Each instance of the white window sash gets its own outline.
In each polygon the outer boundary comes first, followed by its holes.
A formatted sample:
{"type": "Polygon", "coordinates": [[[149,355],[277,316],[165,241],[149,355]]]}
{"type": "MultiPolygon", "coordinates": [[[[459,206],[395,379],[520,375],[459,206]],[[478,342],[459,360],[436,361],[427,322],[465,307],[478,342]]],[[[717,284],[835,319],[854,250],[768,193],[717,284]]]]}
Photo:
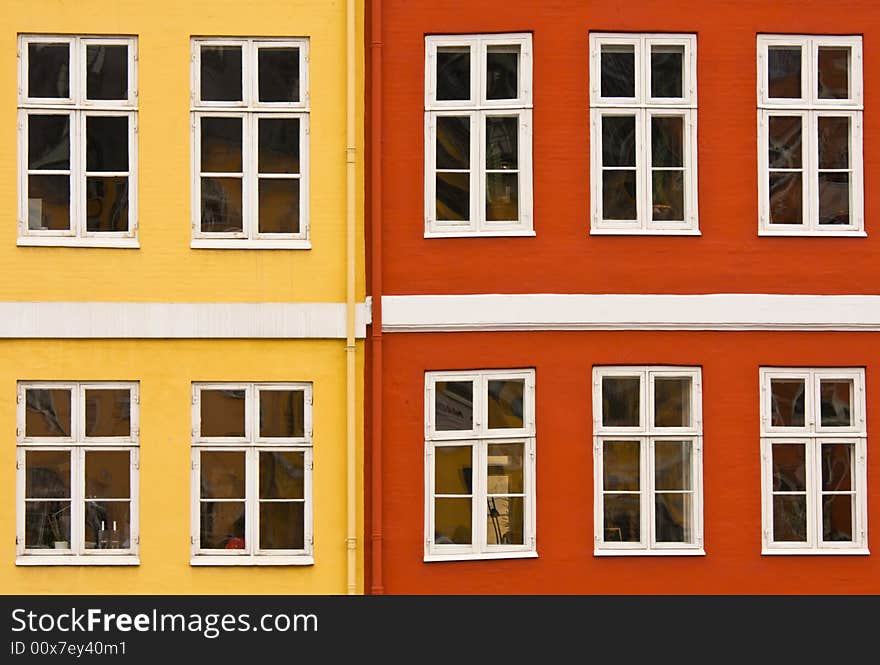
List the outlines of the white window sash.
{"type": "Polygon", "coordinates": [[[81,69],[78,80],[82,81],[79,100],[82,105],[95,108],[111,108],[116,109],[122,106],[135,108],[138,102],[137,71],[135,64],[138,58],[137,51],[137,40],[132,38],[96,37],[78,38],[77,55],[81,69]],[[128,79],[127,94],[125,100],[88,100],[86,87],[87,77],[87,46],[101,46],[126,46],[128,50],[127,55],[127,75],[128,79]]]}
{"type": "Polygon", "coordinates": [[[192,386],[192,427],[193,444],[204,444],[214,446],[226,445],[233,446],[244,446],[253,440],[254,426],[254,410],[252,406],[253,396],[253,384],[241,383],[197,383],[192,386]],[[245,422],[244,437],[209,437],[201,435],[201,395],[202,391],[245,391],[245,406],[244,410],[245,422]]]}

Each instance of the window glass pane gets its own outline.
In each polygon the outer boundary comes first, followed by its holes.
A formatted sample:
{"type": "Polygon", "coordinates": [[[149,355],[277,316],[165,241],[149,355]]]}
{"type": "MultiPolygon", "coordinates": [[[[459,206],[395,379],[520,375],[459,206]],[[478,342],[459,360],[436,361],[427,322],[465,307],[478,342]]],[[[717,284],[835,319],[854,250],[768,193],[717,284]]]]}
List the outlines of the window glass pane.
{"type": "Polygon", "coordinates": [[[466,173],[455,173],[444,172],[436,174],[436,214],[438,220],[449,221],[464,221],[469,219],[470,193],[470,175],[466,173]]]}
{"type": "Polygon", "coordinates": [[[206,233],[213,232],[239,232],[243,229],[242,206],[242,178],[203,177],[201,181],[201,230],[206,233]]]}
{"type": "Polygon", "coordinates": [[[683,132],[684,118],[680,116],[651,116],[652,163],[652,167],[680,167],[684,166],[683,157],[683,132]]]}
{"type": "Polygon", "coordinates": [[[470,118],[466,116],[438,116],[436,120],[437,126],[436,165],[437,169],[453,169],[468,170],[470,166],[470,118]]]}
{"type": "Polygon", "coordinates": [[[806,507],[806,495],[774,495],[773,500],[773,536],[775,541],[788,542],[805,542],[807,538],[806,507]]]}
{"type": "Polygon", "coordinates": [[[304,549],[305,502],[284,502],[260,502],[259,509],[259,516],[260,532],[259,545],[260,549],[285,550],[299,550],[304,549]]]}
{"type": "Polygon", "coordinates": [[[486,173],[486,221],[513,221],[519,218],[518,198],[518,173],[486,173]]]}
{"type": "Polygon", "coordinates": [[[68,230],[70,226],[70,175],[28,175],[28,229],[33,230],[68,230]]]}
{"type": "Polygon", "coordinates": [[[435,458],[435,469],[434,490],[435,494],[472,494],[472,446],[436,446],[434,450],[435,458]]]}
{"type": "Polygon", "coordinates": [[[822,540],[828,542],[852,542],[854,530],[853,521],[853,508],[854,496],[849,494],[841,495],[826,495],[822,497],[822,517],[823,533],[822,540]]]}
{"type": "Polygon", "coordinates": [[[635,116],[613,116],[607,115],[602,117],[602,166],[623,166],[632,167],[636,166],[636,139],[635,116]]]}
{"type": "Polygon", "coordinates": [[[438,381],[434,383],[435,399],[435,429],[439,431],[464,430],[469,430],[473,428],[473,381],[438,381]]]}
{"type": "Polygon", "coordinates": [[[131,471],[130,452],[126,450],[120,451],[99,451],[95,450],[85,452],[85,495],[87,499],[125,499],[130,498],[130,477],[131,471]]]}
{"type": "Polygon", "coordinates": [[[32,98],[66,98],[70,96],[69,82],[70,48],[68,43],[29,43],[28,48],[28,96],[32,98]]]}
{"type": "Polygon", "coordinates": [[[693,498],[691,493],[656,493],[655,498],[655,537],[658,542],[671,542],[688,543],[693,542],[693,498]]]}
{"type": "Polygon", "coordinates": [[[805,423],[805,379],[771,379],[771,422],[773,427],[803,427],[805,423]]]}
{"type": "Polygon", "coordinates": [[[86,200],[87,232],[128,232],[129,220],[129,178],[125,176],[103,177],[90,177],[86,178],[86,200]]]}
{"type": "Polygon", "coordinates": [[[487,99],[515,99],[519,97],[519,66],[520,46],[488,46],[487,51],[487,99]]]}
{"type": "Polygon", "coordinates": [[[103,45],[91,44],[86,46],[86,68],[87,72],[86,91],[87,98],[93,100],[125,100],[128,96],[128,45],[103,45]]]}
{"type": "Polygon", "coordinates": [[[213,172],[222,173],[242,173],[242,119],[235,117],[201,117],[201,171],[205,173],[213,172]]]}
{"type": "Polygon", "coordinates": [[[640,499],[638,494],[603,494],[603,513],[604,541],[609,542],[640,542],[640,499]]]}
{"type": "Polygon", "coordinates": [[[524,474],[523,470],[524,454],[524,444],[499,444],[488,446],[488,473],[487,490],[488,494],[520,494],[524,492],[524,474]]]}
{"type": "Polygon", "coordinates": [[[656,441],[654,445],[655,451],[655,489],[659,491],[668,490],[692,490],[692,441],[656,441]]]}
{"type": "MultiPolygon", "coordinates": [[[[300,118],[259,118],[259,133],[258,172],[263,173],[284,173],[295,174],[300,173],[300,118]]],[[[239,149],[240,147],[240,125],[239,127],[239,149]]]]}
{"type": "Polygon", "coordinates": [[[606,427],[638,427],[640,412],[640,377],[602,377],[602,424],[606,427]]]}
{"type": "Polygon", "coordinates": [[[850,117],[818,116],[818,147],[819,169],[849,169],[849,149],[850,117]]]}
{"type": "Polygon", "coordinates": [[[41,115],[29,114],[27,118],[28,124],[28,168],[34,170],[65,170],[70,169],[70,116],[66,114],[41,115]]]}
{"type": "Polygon", "coordinates": [[[519,121],[517,117],[502,117],[492,116],[486,118],[486,169],[516,169],[518,165],[518,141],[519,121]]]}
{"type": "Polygon", "coordinates": [[[304,499],[305,453],[300,451],[259,451],[259,493],[260,499],[304,499]]]}
{"type": "Polygon", "coordinates": [[[199,391],[201,426],[200,431],[202,437],[245,437],[245,389],[204,389],[199,391]]]}
{"type": "Polygon", "coordinates": [[[818,97],[822,99],[846,99],[850,96],[849,89],[849,73],[850,51],[849,47],[829,47],[819,46],[818,51],[818,97]]]}
{"type": "Polygon", "coordinates": [[[655,377],[654,382],[654,425],[658,427],[690,427],[692,423],[691,408],[691,377],[655,377]]]}
{"type": "Polygon", "coordinates": [[[652,219],[656,221],[684,221],[684,170],[652,170],[652,219]]]}
{"type": "Polygon", "coordinates": [[[25,501],[25,547],[31,549],[68,549],[70,545],[70,501],[25,501]]]}
{"type": "Polygon", "coordinates": [[[806,476],[805,445],[798,443],[791,444],[772,444],[772,486],[774,492],[781,491],[787,492],[800,491],[806,491],[806,476]]]}
{"type": "Polygon", "coordinates": [[[770,168],[802,168],[802,119],[798,116],[769,116],[768,121],[769,150],[768,155],[770,168]]]}
{"type": "Polygon", "coordinates": [[[498,379],[488,381],[488,425],[489,429],[508,428],[523,428],[523,406],[525,383],[524,379],[498,379]]]}
{"type": "Polygon", "coordinates": [[[69,437],[71,433],[71,388],[26,388],[25,393],[26,406],[25,413],[25,437],[69,437]]]}
{"type": "Polygon", "coordinates": [[[854,452],[852,444],[842,443],[840,444],[823,444],[821,448],[822,480],[822,491],[843,491],[847,492],[853,490],[853,460],[854,452]]]}
{"type": "Polygon", "coordinates": [[[489,497],[487,508],[487,545],[524,545],[524,497],[489,497]]]}
{"type": "Polygon", "coordinates": [[[603,491],[640,491],[640,441],[603,441],[603,491]]]}
{"type": "Polygon", "coordinates": [[[803,182],[802,173],[782,172],[770,172],[769,177],[770,203],[770,224],[803,224],[803,182]]]}
{"type": "Polygon", "coordinates": [[[86,549],[127,549],[131,546],[130,539],[130,501],[86,501],[84,519],[84,544],[86,549]]]}
{"type": "Polygon", "coordinates": [[[768,67],[769,97],[774,98],[801,98],[801,46],[770,46],[768,50],[768,67]]]}
{"type": "Polygon", "coordinates": [[[221,502],[203,501],[200,505],[200,547],[204,549],[224,549],[239,550],[246,548],[245,535],[246,518],[244,502],[221,502]]]}
{"type": "Polygon", "coordinates": [[[852,425],[852,415],[851,411],[853,392],[853,380],[820,380],[821,422],[822,427],[847,427],[852,425]]]}
{"type": "Polygon", "coordinates": [[[202,499],[245,499],[245,451],[201,451],[200,456],[200,483],[202,499]]]}
{"type": "Polygon", "coordinates": [[[448,46],[437,48],[437,100],[470,100],[470,46],[448,46]]]}
{"type": "Polygon", "coordinates": [[[300,179],[278,178],[268,179],[260,177],[258,190],[259,198],[259,233],[298,233],[300,229],[300,179]]]}
{"type": "Polygon", "coordinates": [[[435,532],[434,539],[436,544],[472,544],[472,501],[470,497],[462,498],[454,498],[435,498],[434,503],[435,532]]]}
{"type": "Polygon", "coordinates": [[[242,50],[240,46],[231,46],[201,46],[201,99],[205,101],[242,101],[242,50]]]}
{"type": "Polygon", "coordinates": [[[264,47],[258,49],[258,94],[260,102],[300,102],[300,92],[299,49],[283,47],[264,47]]]}
{"type": "Polygon", "coordinates": [[[305,423],[305,393],[301,390],[259,390],[260,410],[260,422],[259,437],[304,437],[305,423]]]}
{"type": "Polygon", "coordinates": [[[85,389],[85,435],[89,437],[102,437],[131,436],[131,391],[128,387],[121,389],[85,389]]]}
{"type": "Polygon", "coordinates": [[[834,172],[830,173],[820,172],[818,176],[819,210],[819,225],[846,225],[850,223],[850,182],[849,173],[843,172],[834,172]]]}
{"type": "Polygon", "coordinates": [[[25,498],[69,498],[71,494],[71,482],[70,451],[44,451],[28,450],[25,454],[26,463],[25,488],[25,498]]]}
{"type": "Polygon", "coordinates": [[[634,47],[630,45],[602,45],[601,50],[600,64],[601,70],[601,97],[635,97],[635,89],[634,47]]]}
{"type": "Polygon", "coordinates": [[[651,97],[660,98],[683,98],[683,79],[684,45],[653,45],[651,49],[651,97]]]}
{"type": "Polygon", "coordinates": [[[602,176],[603,180],[602,218],[609,220],[633,220],[637,218],[636,183],[636,170],[603,170],[602,176]]]}

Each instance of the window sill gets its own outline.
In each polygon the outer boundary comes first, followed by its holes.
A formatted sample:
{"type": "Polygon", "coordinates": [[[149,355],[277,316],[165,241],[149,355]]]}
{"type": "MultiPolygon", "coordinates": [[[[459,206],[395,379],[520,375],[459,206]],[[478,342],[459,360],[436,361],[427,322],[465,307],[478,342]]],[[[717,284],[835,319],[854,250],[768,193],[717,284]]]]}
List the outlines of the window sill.
{"type": "Polygon", "coordinates": [[[216,239],[208,238],[193,238],[190,245],[191,249],[245,249],[252,250],[256,249],[275,250],[306,250],[311,249],[311,242],[307,239],[277,239],[269,240],[261,239],[257,240],[251,239],[220,238],[216,239]]]}
{"type": "Polygon", "coordinates": [[[458,231],[441,232],[439,231],[427,232],[423,235],[426,239],[445,238],[478,238],[517,237],[536,237],[535,230],[528,230],[482,231],[458,231]]]}
{"type": "Polygon", "coordinates": [[[700,229],[649,229],[635,228],[631,229],[623,228],[591,228],[588,235],[607,236],[619,235],[624,236],[702,236],[700,229]]]}
{"type": "Polygon", "coordinates": [[[135,555],[110,555],[106,556],[94,555],[60,555],[56,556],[46,555],[18,555],[14,564],[18,566],[133,566],[140,565],[139,557],[135,555]]]}
{"type": "Polygon", "coordinates": [[[868,548],[830,548],[826,549],[798,548],[771,548],[763,547],[761,554],[764,555],[838,555],[855,555],[866,556],[870,554],[868,548]]]}
{"type": "Polygon", "coordinates": [[[460,561],[475,560],[519,559],[528,558],[538,558],[537,551],[514,551],[511,552],[462,553],[450,554],[424,554],[424,562],[460,561]]]}
{"type": "Polygon", "coordinates": [[[811,238],[834,237],[843,237],[862,238],[867,237],[867,232],[860,230],[840,230],[818,231],[805,231],[800,229],[782,230],[773,230],[759,229],[758,234],[759,237],[802,237],[811,238]]]}
{"type": "Polygon", "coordinates": [[[283,555],[279,556],[267,555],[232,555],[228,556],[218,555],[197,555],[191,557],[190,566],[302,566],[314,564],[314,557],[310,555],[283,555]]]}
{"type": "Polygon", "coordinates": [[[22,247],[71,247],[123,249],[140,249],[138,238],[79,237],[65,236],[20,236],[17,240],[16,245],[22,247]]]}
{"type": "Polygon", "coordinates": [[[598,557],[621,556],[706,556],[705,550],[701,548],[697,549],[594,549],[594,556],[598,557]]]}

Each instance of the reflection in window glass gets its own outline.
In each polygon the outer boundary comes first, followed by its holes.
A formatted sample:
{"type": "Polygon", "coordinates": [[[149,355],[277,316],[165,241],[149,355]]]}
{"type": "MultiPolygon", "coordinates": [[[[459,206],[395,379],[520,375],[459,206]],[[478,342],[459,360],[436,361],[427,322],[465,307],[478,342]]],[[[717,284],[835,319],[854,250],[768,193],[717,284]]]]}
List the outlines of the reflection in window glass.
{"type": "Polygon", "coordinates": [[[439,431],[468,430],[473,429],[473,381],[439,381],[435,384],[435,428],[439,431]]]}
{"type": "Polygon", "coordinates": [[[71,433],[71,390],[67,388],[59,389],[49,388],[41,389],[28,387],[25,391],[25,437],[69,437],[71,433]]]}
{"type": "Polygon", "coordinates": [[[805,427],[805,383],[803,379],[771,379],[771,409],[772,427],[805,427]]]}
{"type": "Polygon", "coordinates": [[[687,377],[655,377],[654,382],[654,425],[660,427],[691,427],[691,379],[687,377]]]}
{"type": "Polygon", "coordinates": [[[601,80],[600,84],[602,97],[635,97],[635,70],[634,47],[630,45],[602,45],[601,50],[600,64],[601,74],[601,80]]]}
{"type": "Polygon", "coordinates": [[[201,433],[201,437],[245,437],[245,389],[203,389],[199,392],[201,433]]]}
{"type": "Polygon", "coordinates": [[[519,97],[519,56],[520,48],[516,46],[488,46],[487,51],[487,99],[493,100],[498,99],[515,99],[519,97]]]}
{"type": "Polygon", "coordinates": [[[121,389],[85,389],[85,436],[90,437],[126,437],[131,435],[131,390],[127,388],[121,389]]]}
{"type": "Polygon", "coordinates": [[[242,101],[242,47],[232,45],[218,46],[202,46],[200,51],[201,63],[201,101],[242,101]]]}
{"type": "Polygon", "coordinates": [[[640,423],[640,377],[602,377],[602,424],[606,427],[637,427],[640,423]]]}
{"type": "Polygon", "coordinates": [[[818,89],[818,98],[823,99],[846,99],[850,97],[849,88],[850,48],[845,47],[827,47],[819,46],[818,51],[818,75],[817,79],[818,89]]]}
{"type": "Polygon", "coordinates": [[[304,436],[305,395],[303,390],[260,390],[259,396],[260,428],[259,433],[260,437],[276,437],[299,438],[304,436]]]}
{"type": "Polygon", "coordinates": [[[684,45],[653,45],[651,49],[651,97],[660,98],[683,98],[684,45]]]}
{"type": "Polygon", "coordinates": [[[801,85],[801,48],[797,46],[770,46],[768,50],[768,74],[769,88],[768,95],[772,98],[802,98],[801,85]]]}
{"type": "Polygon", "coordinates": [[[469,100],[471,96],[470,91],[470,46],[449,46],[437,48],[437,100],[469,100]]]}

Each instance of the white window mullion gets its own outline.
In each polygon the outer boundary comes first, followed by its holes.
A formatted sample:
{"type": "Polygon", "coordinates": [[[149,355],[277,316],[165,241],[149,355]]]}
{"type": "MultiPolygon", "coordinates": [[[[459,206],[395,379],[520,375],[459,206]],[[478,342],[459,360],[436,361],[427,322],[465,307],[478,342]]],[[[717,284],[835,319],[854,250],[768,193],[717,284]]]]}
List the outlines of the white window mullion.
{"type": "Polygon", "coordinates": [[[25,547],[26,532],[25,525],[26,498],[25,494],[26,486],[26,451],[23,447],[19,446],[16,451],[16,518],[16,555],[20,556],[24,553],[25,547]]]}
{"type": "Polygon", "coordinates": [[[129,550],[133,552],[139,552],[139,506],[140,502],[139,491],[139,447],[129,448],[130,468],[129,518],[129,550]]]}

